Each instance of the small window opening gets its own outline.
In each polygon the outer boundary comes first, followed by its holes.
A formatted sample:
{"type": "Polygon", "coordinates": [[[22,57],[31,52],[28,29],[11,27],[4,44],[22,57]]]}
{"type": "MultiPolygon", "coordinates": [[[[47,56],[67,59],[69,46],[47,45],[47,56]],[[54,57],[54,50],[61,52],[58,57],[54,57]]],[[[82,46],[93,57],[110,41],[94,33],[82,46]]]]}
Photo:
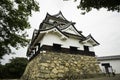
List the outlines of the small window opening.
{"type": "Polygon", "coordinates": [[[88,52],[89,50],[89,46],[84,46],[84,51],[88,52]]]}
{"type": "Polygon", "coordinates": [[[70,52],[76,52],[77,51],[77,47],[70,46],[70,52]]]}
{"type": "Polygon", "coordinates": [[[60,51],[61,49],[61,45],[59,44],[53,44],[53,50],[56,51],[60,51]]]}

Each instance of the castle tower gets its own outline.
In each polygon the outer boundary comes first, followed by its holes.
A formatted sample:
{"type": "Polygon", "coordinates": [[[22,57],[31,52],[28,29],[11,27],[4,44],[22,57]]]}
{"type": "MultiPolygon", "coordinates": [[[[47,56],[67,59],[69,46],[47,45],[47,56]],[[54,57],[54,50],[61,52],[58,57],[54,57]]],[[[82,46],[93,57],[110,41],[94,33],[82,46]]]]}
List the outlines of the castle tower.
{"type": "Polygon", "coordinates": [[[93,35],[88,35],[87,37],[82,34],[82,31],[77,30],[74,25],[76,23],[67,20],[60,11],[58,14],[54,15],[47,14],[45,18],[39,27],[39,30],[34,30],[31,42],[28,48],[27,52],[27,56],[28,56],[30,61],[27,66],[26,70],[22,77],[22,79],[27,80],[36,80],[57,79],[61,79],[70,72],[70,73],[83,75],[86,74],[95,74],[99,72],[100,70],[95,56],[94,47],[95,46],[99,45],[99,43],[91,36],[93,35]]]}

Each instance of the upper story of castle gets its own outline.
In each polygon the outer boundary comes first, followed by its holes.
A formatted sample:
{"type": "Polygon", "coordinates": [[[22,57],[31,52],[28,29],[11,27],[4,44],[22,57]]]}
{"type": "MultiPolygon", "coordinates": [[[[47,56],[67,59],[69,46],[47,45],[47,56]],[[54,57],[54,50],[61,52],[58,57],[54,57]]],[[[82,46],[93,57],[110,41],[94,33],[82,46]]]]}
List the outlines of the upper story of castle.
{"type": "Polygon", "coordinates": [[[59,13],[55,15],[51,15],[47,13],[46,17],[45,18],[41,24],[40,25],[38,30],[35,29],[33,33],[33,35],[27,51],[27,56],[29,57],[37,53],[40,53],[40,51],[46,50],[63,51],[64,53],[65,49],[69,54],[69,50],[71,54],[71,52],[78,53],[78,54],[81,53],[84,54],[82,55],[86,54],[90,55],[95,56],[95,54],[93,54],[94,50],[93,47],[99,45],[99,44],[92,36],[92,35],[85,36],[81,33],[83,32],[78,30],[75,28],[75,22],[68,21],[63,15],[60,11],[59,13]],[[91,52],[93,53],[90,53],[91,52]]]}

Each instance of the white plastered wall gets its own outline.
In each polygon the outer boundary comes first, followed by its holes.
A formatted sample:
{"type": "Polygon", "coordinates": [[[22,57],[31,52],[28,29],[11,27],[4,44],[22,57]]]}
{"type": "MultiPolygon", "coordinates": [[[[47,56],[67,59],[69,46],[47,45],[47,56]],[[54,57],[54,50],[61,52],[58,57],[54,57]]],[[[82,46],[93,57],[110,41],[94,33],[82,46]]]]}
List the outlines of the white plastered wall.
{"type": "Polygon", "coordinates": [[[113,69],[114,72],[115,70],[115,73],[120,73],[120,60],[106,60],[102,61],[98,61],[101,63],[99,65],[103,73],[104,71],[105,73],[105,70],[103,66],[100,65],[103,63],[110,63],[110,67],[111,65],[113,69]]]}
{"type": "MultiPolygon", "coordinates": [[[[66,48],[70,48],[70,46],[78,47],[78,50],[84,50],[83,44],[79,43],[79,40],[78,39],[70,38],[65,39],[67,40],[62,40],[60,36],[58,35],[56,34],[58,33],[51,32],[47,34],[46,34],[42,40],[40,42],[42,47],[42,45],[48,45],[53,46],[53,43],[60,44],[61,44],[61,47],[66,48]]],[[[90,45],[91,47],[89,49],[90,51],[94,51],[92,46],[90,44],[86,44],[86,45],[90,45]]]]}

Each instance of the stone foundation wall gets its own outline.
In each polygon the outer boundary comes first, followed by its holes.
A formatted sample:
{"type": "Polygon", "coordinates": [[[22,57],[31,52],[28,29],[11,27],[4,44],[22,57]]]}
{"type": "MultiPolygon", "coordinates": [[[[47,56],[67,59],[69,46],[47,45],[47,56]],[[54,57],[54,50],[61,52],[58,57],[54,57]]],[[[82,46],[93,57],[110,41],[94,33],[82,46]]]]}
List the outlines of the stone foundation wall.
{"type": "Polygon", "coordinates": [[[97,62],[96,58],[91,56],[87,56],[76,54],[77,55],[73,54],[67,54],[63,53],[53,52],[48,51],[48,52],[41,53],[39,54],[33,59],[29,62],[23,75],[21,78],[23,80],[58,80],[63,78],[68,72],[68,74],[70,73],[71,74],[78,73],[82,75],[85,74],[96,74],[100,72],[100,69],[97,63],[97,62]]]}

